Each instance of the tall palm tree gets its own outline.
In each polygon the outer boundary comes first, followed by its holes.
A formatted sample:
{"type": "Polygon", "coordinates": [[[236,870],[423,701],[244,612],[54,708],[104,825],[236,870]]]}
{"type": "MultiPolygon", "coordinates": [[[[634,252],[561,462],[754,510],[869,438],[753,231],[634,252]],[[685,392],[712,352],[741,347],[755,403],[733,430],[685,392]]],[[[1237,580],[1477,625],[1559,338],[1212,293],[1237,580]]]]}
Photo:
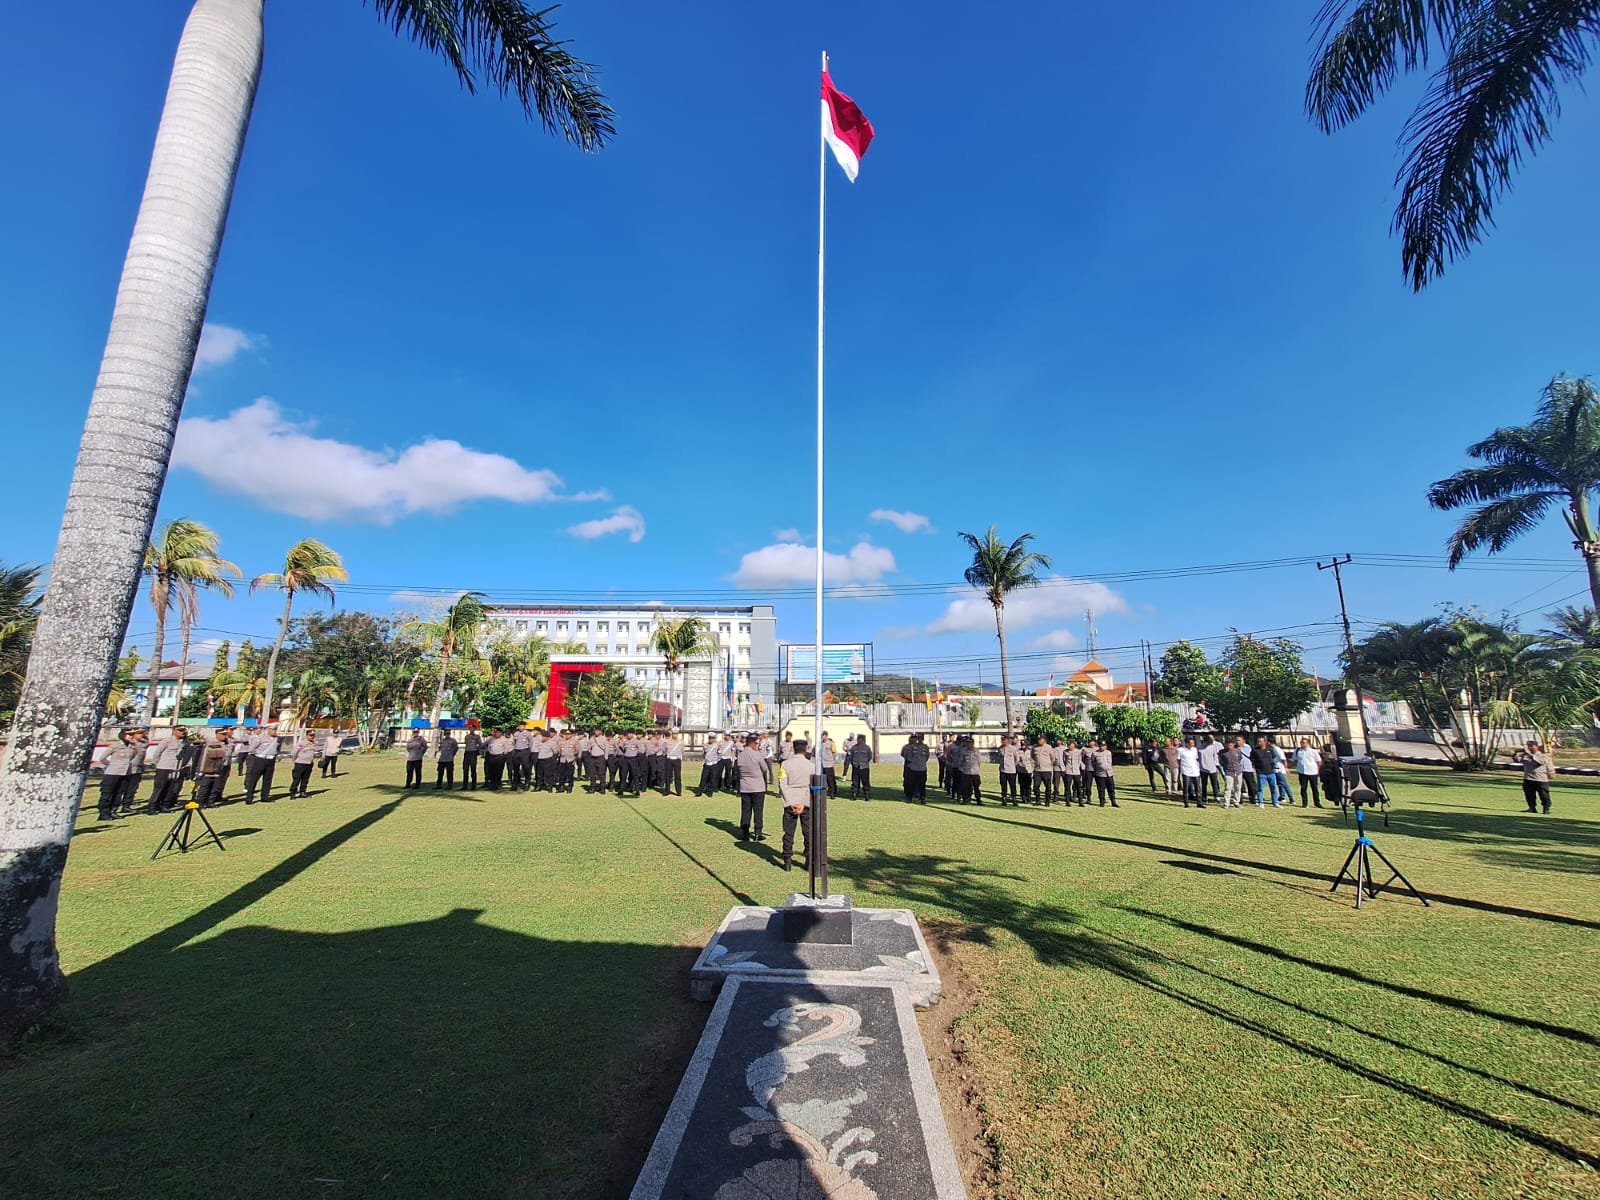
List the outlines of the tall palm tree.
{"type": "Polygon", "coordinates": [[[348,575],[337,552],[318,540],[307,538],[290,547],[282,571],[263,573],[250,581],[250,592],[269,586],[280,590],[286,595],[279,630],[266,668],[266,706],[262,718],[264,724],[276,717],[274,687],[278,659],[287,634],[294,597],[300,591],[325,596],[330,602],[336,597],[331,583],[348,581],[348,575]]]}
{"type": "Polygon", "coordinates": [[[7,566],[0,562],[0,712],[9,712],[22,685],[28,656],[41,602],[38,585],[41,568],[37,566],[7,566]]]}
{"type": "Polygon", "coordinates": [[[1588,605],[1580,607],[1566,606],[1545,614],[1551,623],[1551,628],[1542,631],[1544,638],[1557,645],[1595,650],[1600,648],[1600,620],[1594,607],[1588,605]]]}
{"type": "Polygon", "coordinates": [[[1008,544],[999,537],[995,526],[991,524],[983,538],[965,531],[958,535],[973,552],[972,564],[964,571],[965,582],[984,593],[994,609],[1001,659],[1002,685],[1007,736],[1012,735],[1014,728],[1004,627],[1004,608],[1007,596],[1013,591],[1036,586],[1041,582],[1037,571],[1050,569],[1051,561],[1046,555],[1027,549],[1035,535],[1029,531],[1008,544]]]}
{"type": "Polygon", "coordinates": [[[308,667],[295,678],[293,689],[296,722],[303,729],[308,728],[311,721],[326,708],[337,708],[341,698],[338,691],[338,681],[332,673],[308,667]]]}
{"type": "Polygon", "coordinates": [[[255,715],[264,727],[266,720],[266,698],[270,694],[267,678],[250,663],[246,663],[241,667],[218,675],[210,682],[218,705],[235,712],[238,720],[242,721],[255,715]]]}
{"type": "Polygon", "coordinates": [[[1396,180],[1401,193],[1392,228],[1401,235],[1403,270],[1418,292],[1492,228],[1494,203],[1507,191],[1524,157],[1545,144],[1560,108],[1560,85],[1579,85],[1600,31],[1600,12],[1592,0],[1326,0],[1318,17],[1319,42],[1306,88],[1305,106],[1314,122],[1326,132],[1337,131],[1364,113],[1401,73],[1428,67],[1431,55],[1442,52],[1444,59],[1403,127],[1399,141],[1405,157],[1396,180]]]}
{"type": "Polygon", "coordinates": [[[485,594],[468,590],[444,611],[437,621],[412,623],[412,631],[422,636],[428,644],[438,646],[438,669],[431,713],[431,721],[437,738],[449,667],[456,650],[463,645],[474,646],[485,616],[485,594]]]}
{"type": "MultiPolygon", "coordinates": [[[[112,682],[192,368],[261,67],[264,0],[195,0],[182,34],[77,460],[10,747],[0,774],[0,828],[14,831],[0,846],[0,1038],[34,1023],[65,991],[53,937],[59,878],[106,695],[112,682]]],[[[589,67],[556,40],[548,15],[516,0],[372,0],[374,13],[398,32],[446,59],[466,89],[475,91],[480,74],[491,90],[514,98],[531,120],[588,152],[602,148],[613,135],[612,112],[589,67]]]]}
{"type": "Polygon", "coordinates": [[[1488,464],[1465,469],[1430,486],[1428,502],[1443,511],[1476,504],[1447,542],[1449,568],[1455,569],[1467,554],[1479,549],[1497,553],[1537,524],[1552,506],[1559,506],[1585,564],[1594,606],[1600,610],[1600,542],[1590,505],[1590,493],[1600,486],[1600,401],[1591,381],[1559,376],[1546,386],[1535,420],[1529,425],[1497,429],[1488,437],[1467,448],[1467,454],[1488,464]]]}
{"type": "Polygon", "coordinates": [[[151,677],[143,719],[147,725],[156,714],[157,687],[161,669],[166,617],[170,606],[175,602],[182,631],[174,711],[175,718],[183,700],[187,660],[193,629],[199,618],[199,590],[209,588],[231,597],[233,588],[229,577],[243,577],[237,565],[218,555],[219,535],[203,524],[186,518],[176,519],[166,524],[146,550],[144,573],[150,580],[149,598],[156,615],[151,677]]]}
{"type": "Polygon", "coordinates": [[[657,623],[651,639],[652,648],[663,657],[668,676],[669,692],[668,700],[670,721],[675,711],[675,682],[687,658],[714,653],[717,644],[711,635],[708,623],[702,618],[692,616],[678,617],[664,618],[657,623]]]}

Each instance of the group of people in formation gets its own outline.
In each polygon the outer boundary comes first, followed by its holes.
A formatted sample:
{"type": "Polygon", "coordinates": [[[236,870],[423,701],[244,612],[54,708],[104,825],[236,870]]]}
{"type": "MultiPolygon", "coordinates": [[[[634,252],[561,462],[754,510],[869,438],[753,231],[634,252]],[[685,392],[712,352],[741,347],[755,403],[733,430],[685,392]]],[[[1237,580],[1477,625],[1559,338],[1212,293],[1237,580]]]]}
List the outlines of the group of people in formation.
{"type": "Polygon", "coordinates": [[[126,728],[98,761],[101,768],[97,816],[101,821],[112,821],[135,814],[140,786],[147,771],[153,775],[153,787],[144,804],[145,813],[175,812],[184,802],[184,786],[193,783],[190,799],[206,809],[226,801],[230,777],[240,779],[245,803],[274,803],[273,788],[278,759],[286,753],[291,768],[287,797],[308,796],[313,767],[320,761],[322,777],[335,777],[344,736],[336,732],[304,731],[285,749],[276,733],[259,729],[220,727],[192,736],[184,727],[174,727],[166,736],[153,741],[145,728],[126,728]]]}
{"type": "MultiPolygon", "coordinates": [[[[1001,805],[1019,806],[1025,802],[1047,808],[1059,798],[1064,805],[1086,806],[1093,797],[1102,806],[1118,807],[1112,750],[1105,740],[1058,739],[1042,736],[1032,739],[1008,735],[1001,741],[999,798],[1001,805]]],[[[970,789],[978,803],[983,802],[976,795],[976,759],[971,766],[970,789]]]]}
{"type": "MultiPolygon", "coordinates": [[[[740,822],[736,840],[766,842],[764,827],[765,803],[769,787],[776,779],[782,808],[781,865],[786,872],[793,869],[795,833],[800,832],[803,862],[808,862],[814,813],[813,795],[829,787],[827,771],[837,771],[837,755],[834,768],[825,767],[821,755],[812,755],[808,740],[785,733],[780,750],[768,735],[749,733],[740,740],[724,735],[714,741],[708,739],[700,795],[709,795],[731,783],[740,798],[740,822]],[[731,760],[723,756],[724,743],[736,747],[731,760]],[[724,763],[731,764],[731,770],[724,771],[724,763]]],[[[829,747],[831,739],[824,735],[823,747],[829,747]]],[[[855,745],[866,745],[863,737],[855,745]]]]}
{"type": "Polygon", "coordinates": [[[1321,807],[1324,795],[1335,805],[1343,794],[1341,769],[1335,746],[1328,744],[1319,749],[1306,737],[1299,737],[1297,746],[1287,751],[1266,735],[1256,737],[1253,744],[1244,735],[1217,739],[1208,733],[1200,737],[1172,738],[1146,745],[1141,755],[1153,790],[1181,798],[1185,806],[1207,807],[1208,799],[1226,808],[1237,808],[1251,798],[1259,808],[1293,805],[1294,794],[1289,776],[1291,766],[1297,779],[1301,807],[1321,807]]]}
{"type": "MultiPolygon", "coordinates": [[[[666,795],[682,795],[683,744],[676,731],[606,734],[597,729],[587,734],[571,730],[531,730],[519,727],[508,731],[494,727],[486,734],[471,728],[459,740],[446,728],[432,748],[435,764],[434,789],[455,788],[455,762],[461,760],[461,790],[574,792],[581,777],[587,793],[641,794],[648,788],[666,795]]],[[[407,788],[421,788],[429,741],[419,729],[404,744],[407,788]]]]}
{"type": "MultiPolygon", "coordinates": [[[[787,730],[779,743],[769,734],[753,733],[745,735],[711,734],[707,737],[697,795],[706,796],[720,792],[745,794],[739,766],[740,756],[752,745],[766,764],[768,778],[772,778],[774,765],[780,765],[792,756],[796,740],[787,730]]],[[[811,759],[822,775],[822,786],[829,797],[839,798],[841,773],[852,799],[871,800],[873,796],[871,769],[880,759],[865,735],[847,735],[842,747],[836,746],[831,733],[823,731],[820,755],[811,755],[811,759]]],[[[810,739],[801,739],[808,747],[810,739]]]]}

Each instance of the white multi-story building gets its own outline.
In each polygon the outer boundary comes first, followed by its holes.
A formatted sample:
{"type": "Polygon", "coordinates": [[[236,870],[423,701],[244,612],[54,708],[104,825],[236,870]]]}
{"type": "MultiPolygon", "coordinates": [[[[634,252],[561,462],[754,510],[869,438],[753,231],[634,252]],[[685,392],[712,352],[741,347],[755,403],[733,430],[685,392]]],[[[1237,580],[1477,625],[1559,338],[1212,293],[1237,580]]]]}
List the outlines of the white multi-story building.
{"type": "Polygon", "coordinates": [[[677,702],[685,729],[701,730],[753,724],[757,698],[772,700],[777,650],[775,614],[772,605],[654,605],[616,606],[608,605],[528,606],[501,605],[488,608],[486,618],[516,636],[539,636],[551,644],[552,681],[547,714],[554,720],[565,716],[565,695],[572,679],[597,666],[616,666],[635,684],[661,703],[677,702]],[[701,618],[716,643],[715,653],[689,659],[677,679],[669,679],[662,656],[651,648],[651,640],[660,620],[688,616],[701,618]],[[732,705],[728,693],[729,672],[732,678],[732,705]]]}

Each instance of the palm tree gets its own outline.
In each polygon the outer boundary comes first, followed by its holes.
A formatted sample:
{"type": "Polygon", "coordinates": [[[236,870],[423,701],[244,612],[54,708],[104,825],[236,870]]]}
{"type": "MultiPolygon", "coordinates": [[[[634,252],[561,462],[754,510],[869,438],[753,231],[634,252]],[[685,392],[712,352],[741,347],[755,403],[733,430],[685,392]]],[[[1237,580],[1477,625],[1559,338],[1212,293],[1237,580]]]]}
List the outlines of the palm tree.
{"type": "Polygon", "coordinates": [[[251,593],[264,586],[283,590],[285,600],[278,633],[266,668],[266,706],[262,717],[263,725],[277,716],[273,710],[275,678],[278,659],[288,631],[292,605],[297,592],[307,592],[324,596],[331,602],[336,596],[330,583],[348,581],[348,575],[337,552],[318,540],[308,538],[300,541],[290,548],[282,571],[261,574],[252,579],[249,586],[251,593]]]}
{"type": "Polygon", "coordinates": [[[1542,632],[1545,639],[1554,644],[1566,647],[1580,647],[1586,649],[1600,649],[1600,621],[1593,606],[1574,607],[1566,606],[1545,614],[1553,627],[1542,632]]]}
{"type": "MultiPolygon", "coordinates": [[[[0,962],[0,1038],[31,1025],[59,1001],[65,987],[53,938],[59,879],[88,760],[123,640],[193,364],[260,72],[265,0],[195,0],[182,34],[78,455],[10,747],[0,774],[0,828],[31,833],[9,838],[0,851],[0,929],[19,930],[0,962]]],[[[519,0],[372,0],[375,14],[401,34],[445,58],[469,91],[483,78],[493,92],[514,97],[531,120],[588,152],[601,149],[613,135],[612,112],[589,67],[556,40],[548,15],[519,0]]]]}
{"type": "Polygon", "coordinates": [[[1047,556],[1027,548],[1035,535],[1029,531],[1007,545],[998,535],[995,526],[991,524],[983,538],[964,531],[958,535],[973,552],[972,564],[963,572],[966,583],[984,592],[994,609],[1000,651],[1003,695],[1007,736],[1011,735],[1014,729],[1004,628],[1004,607],[1007,595],[1015,590],[1037,586],[1041,582],[1037,571],[1050,569],[1051,561],[1047,556]]]}
{"type": "Polygon", "coordinates": [[[714,653],[717,645],[704,618],[687,616],[667,618],[658,622],[651,638],[652,648],[663,657],[668,677],[669,691],[668,700],[670,721],[675,711],[675,679],[684,667],[684,659],[714,653]]]}
{"type": "Polygon", "coordinates": [[[249,669],[247,664],[246,669],[235,669],[214,677],[211,685],[218,704],[235,712],[240,722],[255,714],[264,726],[266,722],[266,698],[270,693],[267,677],[256,670],[249,669]]]}
{"type": "Polygon", "coordinates": [[[1537,524],[1552,505],[1559,505],[1586,566],[1593,604],[1600,609],[1600,542],[1591,511],[1588,494],[1600,485],[1600,404],[1591,381],[1557,376],[1543,390],[1543,401],[1532,424],[1499,429],[1467,449],[1467,454],[1488,464],[1465,469],[1430,486],[1428,501],[1441,511],[1477,504],[1447,541],[1449,568],[1455,569],[1467,554],[1479,549],[1497,553],[1537,524]]]}
{"type": "Polygon", "coordinates": [[[0,562],[0,712],[9,712],[22,685],[29,651],[41,601],[38,591],[38,581],[41,570],[38,566],[22,566],[8,567],[0,562]]]}
{"type": "Polygon", "coordinates": [[[1461,257],[1493,226],[1493,204],[1507,191],[1523,157],[1545,144],[1560,108],[1559,85],[1579,85],[1597,34],[1595,0],[1540,0],[1534,3],[1505,3],[1500,0],[1326,0],[1318,17],[1319,43],[1306,89],[1307,113],[1324,132],[1333,132],[1355,120],[1393,83],[1398,73],[1427,67],[1432,53],[1442,51],[1444,59],[1401,132],[1404,161],[1397,179],[1401,193],[1392,228],[1401,235],[1403,269],[1415,291],[1442,274],[1447,263],[1461,257]]]}
{"type": "Polygon", "coordinates": [[[437,622],[416,623],[416,629],[425,635],[428,641],[439,645],[437,683],[432,704],[431,721],[437,738],[446,686],[447,674],[452,656],[460,645],[475,646],[477,635],[485,616],[485,597],[482,592],[467,591],[447,608],[437,622]]]}
{"type": "Polygon", "coordinates": [[[299,673],[294,682],[293,689],[296,722],[303,729],[308,728],[311,721],[326,708],[336,708],[340,700],[336,677],[329,672],[309,668],[299,673]]]}
{"type": "Polygon", "coordinates": [[[174,711],[175,718],[183,700],[187,660],[192,633],[199,616],[199,591],[206,587],[231,597],[233,588],[228,576],[241,577],[240,567],[218,555],[219,536],[204,524],[181,517],[166,524],[146,550],[144,573],[150,580],[149,598],[156,615],[151,677],[143,720],[148,725],[156,713],[157,686],[161,667],[166,617],[170,606],[175,600],[180,622],[181,640],[174,711]]]}

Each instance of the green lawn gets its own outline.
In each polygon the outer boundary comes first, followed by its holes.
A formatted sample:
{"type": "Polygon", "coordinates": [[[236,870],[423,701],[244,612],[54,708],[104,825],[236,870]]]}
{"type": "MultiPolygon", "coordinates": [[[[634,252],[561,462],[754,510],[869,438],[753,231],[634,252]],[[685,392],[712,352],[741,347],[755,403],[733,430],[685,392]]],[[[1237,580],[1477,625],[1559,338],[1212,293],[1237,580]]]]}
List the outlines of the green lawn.
{"type": "MultiPolygon", "coordinates": [[[[688,965],[731,903],[775,903],[804,877],[778,872],[768,849],[730,840],[736,800],[400,793],[398,760],[363,756],[348,776],[308,799],[215,813],[229,848],[148,861],[168,820],[143,817],[106,827],[81,819],[61,902],[61,945],[73,992],[64,1013],[0,1068],[0,1196],[31,1197],[610,1197],[626,1195],[708,1011],[687,999],[688,965]]],[[[1435,906],[1389,895],[1356,913],[1350,892],[1326,890],[1354,837],[1337,811],[1184,811],[1124,773],[1122,810],[838,802],[832,819],[835,885],[863,902],[906,904],[953,937],[950,951],[978,994],[958,1027],[993,1156],[988,1190],[999,1196],[1486,1197],[1600,1195],[1600,1056],[1600,787],[1562,781],[1553,817],[1523,815],[1516,782],[1421,770],[1392,771],[1393,827],[1372,833],[1435,906]]]]}

